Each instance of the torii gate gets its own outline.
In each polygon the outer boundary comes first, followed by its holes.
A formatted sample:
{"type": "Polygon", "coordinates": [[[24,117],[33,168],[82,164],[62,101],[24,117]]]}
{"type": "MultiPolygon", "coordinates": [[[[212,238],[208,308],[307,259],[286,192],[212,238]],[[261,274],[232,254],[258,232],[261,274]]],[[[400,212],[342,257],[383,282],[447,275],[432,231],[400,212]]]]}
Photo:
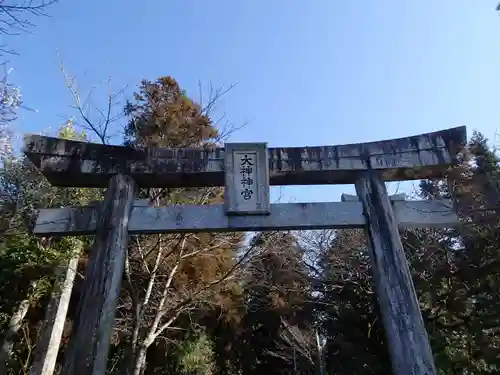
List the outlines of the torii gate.
{"type": "Polygon", "coordinates": [[[96,234],[85,275],[86,281],[80,303],[81,314],[87,318],[77,322],[76,336],[71,339],[79,351],[71,356],[65,375],[104,375],[106,366],[117,300],[119,295],[129,234],[154,233],[325,229],[330,228],[365,228],[373,267],[376,289],[389,347],[394,375],[435,375],[436,371],[428,339],[398,229],[416,227],[452,227],[458,222],[450,201],[406,201],[400,196],[389,197],[384,182],[444,177],[448,166],[455,164],[457,155],[466,143],[466,127],[458,127],[437,132],[404,138],[376,142],[334,146],[277,148],[267,148],[267,143],[228,143],[224,148],[202,149],[176,149],[136,148],[85,143],[35,135],[26,135],[24,152],[54,186],[71,187],[107,187],[104,201],[90,206],[40,210],[35,230],[36,235],[59,235],[96,234]],[[153,188],[203,187],[206,186],[225,186],[225,205],[179,205],[154,208],[135,198],[138,187],[153,188]],[[342,202],[324,203],[294,203],[270,204],[269,185],[348,184],[355,183],[357,196],[343,195],[342,202]]]}

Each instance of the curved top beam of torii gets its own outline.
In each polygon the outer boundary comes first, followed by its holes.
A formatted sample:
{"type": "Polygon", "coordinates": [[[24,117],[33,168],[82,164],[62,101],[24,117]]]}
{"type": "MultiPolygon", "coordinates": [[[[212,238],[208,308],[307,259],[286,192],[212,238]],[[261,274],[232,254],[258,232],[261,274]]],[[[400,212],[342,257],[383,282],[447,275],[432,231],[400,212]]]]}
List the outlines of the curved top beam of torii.
{"type": "MultiPolygon", "coordinates": [[[[107,187],[110,176],[119,173],[131,175],[141,187],[185,187],[224,186],[224,148],[200,149],[188,149],[134,148],[122,146],[114,146],[80,142],[36,135],[26,135],[23,151],[35,165],[54,186],[79,187],[107,187]]],[[[292,185],[345,184],[354,183],[359,172],[371,168],[379,170],[384,181],[410,180],[442,177],[445,172],[445,167],[455,163],[457,155],[466,143],[466,127],[462,126],[436,132],[402,138],[373,142],[333,146],[301,147],[280,147],[268,149],[270,180],[270,185],[292,185]]]]}

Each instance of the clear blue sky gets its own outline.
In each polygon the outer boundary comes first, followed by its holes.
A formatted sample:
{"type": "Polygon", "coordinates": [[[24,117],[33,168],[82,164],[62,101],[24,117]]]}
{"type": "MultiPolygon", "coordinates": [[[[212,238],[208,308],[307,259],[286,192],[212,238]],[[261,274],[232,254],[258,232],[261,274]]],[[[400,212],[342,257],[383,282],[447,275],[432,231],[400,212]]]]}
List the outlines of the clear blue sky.
{"type": "MultiPolygon", "coordinates": [[[[11,78],[21,86],[26,105],[39,109],[38,113],[24,112],[18,124],[20,132],[39,132],[50,127],[54,129],[74,113],[68,108],[72,101],[60,72],[56,49],[60,50],[67,70],[77,77],[84,91],[111,75],[115,89],[128,85],[132,89],[144,78],[153,79],[160,75],[172,75],[193,95],[197,95],[198,80],[217,86],[239,83],[219,105],[219,112],[226,112],[234,124],[252,120],[248,126],[233,135],[232,141],[267,141],[270,146],[291,146],[351,143],[411,135],[462,125],[481,131],[493,141],[500,122],[500,16],[494,10],[497,1],[445,0],[393,1],[385,0],[344,1],[326,0],[302,1],[267,0],[211,1],[124,0],[86,1],[62,0],[49,11],[52,17],[35,19],[36,26],[30,35],[10,37],[9,43],[21,54],[11,59],[15,72],[11,78]]],[[[341,191],[352,192],[352,187],[301,187],[285,189],[285,200],[312,201],[338,201],[341,191]]]]}

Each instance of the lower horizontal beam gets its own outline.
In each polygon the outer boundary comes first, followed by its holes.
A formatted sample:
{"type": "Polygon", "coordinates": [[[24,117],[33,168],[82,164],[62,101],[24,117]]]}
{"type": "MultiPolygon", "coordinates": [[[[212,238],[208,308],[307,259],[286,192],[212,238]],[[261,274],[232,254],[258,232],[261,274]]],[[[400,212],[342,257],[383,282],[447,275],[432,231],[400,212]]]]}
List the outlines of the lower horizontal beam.
{"type": "MultiPolygon", "coordinates": [[[[294,203],[272,204],[270,214],[265,216],[226,216],[224,205],[180,205],[160,207],[146,207],[142,204],[134,204],[129,222],[128,229],[130,234],[197,232],[224,232],[286,230],[304,230],[338,228],[357,228],[365,225],[361,202],[349,201],[347,202],[321,203],[294,203]]],[[[74,207],[40,210],[34,233],[38,235],[56,235],[65,236],[81,234],[93,234],[96,230],[96,225],[99,208],[95,206],[74,207]]],[[[399,228],[446,227],[453,227],[458,220],[450,202],[445,200],[434,201],[394,201],[393,205],[399,228]]]]}

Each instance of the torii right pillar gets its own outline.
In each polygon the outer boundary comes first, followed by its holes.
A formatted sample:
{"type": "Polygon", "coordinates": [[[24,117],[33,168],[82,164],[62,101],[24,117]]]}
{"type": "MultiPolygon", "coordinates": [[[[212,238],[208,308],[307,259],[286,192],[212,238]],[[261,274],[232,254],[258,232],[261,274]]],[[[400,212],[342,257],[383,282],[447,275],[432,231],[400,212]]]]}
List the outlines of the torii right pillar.
{"type": "Polygon", "coordinates": [[[386,335],[394,375],[436,375],[433,357],[407,261],[405,255],[396,220],[385,184],[377,172],[370,168],[360,176],[355,184],[358,197],[362,204],[367,224],[366,229],[367,242],[371,258],[377,294],[386,335]]]}

